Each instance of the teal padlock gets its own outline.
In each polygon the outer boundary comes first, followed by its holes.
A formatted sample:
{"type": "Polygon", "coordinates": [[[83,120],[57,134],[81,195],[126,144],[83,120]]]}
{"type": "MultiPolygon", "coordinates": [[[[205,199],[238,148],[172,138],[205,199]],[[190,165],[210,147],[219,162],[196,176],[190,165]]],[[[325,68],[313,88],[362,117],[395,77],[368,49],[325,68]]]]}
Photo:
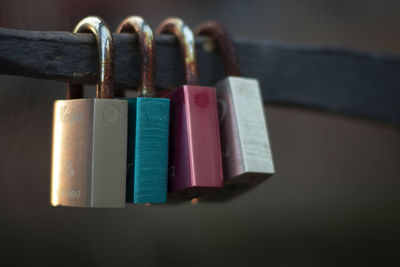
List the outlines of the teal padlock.
{"type": "Polygon", "coordinates": [[[168,155],[169,125],[170,100],[163,98],[155,98],[154,75],[154,41],[152,29],[140,16],[131,16],[122,21],[118,27],[117,32],[129,32],[136,33],[138,37],[142,60],[141,71],[142,69],[142,80],[137,98],[126,98],[128,101],[128,145],[127,168],[127,190],[126,201],[132,203],[165,203],[167,199],[168,155]]]}

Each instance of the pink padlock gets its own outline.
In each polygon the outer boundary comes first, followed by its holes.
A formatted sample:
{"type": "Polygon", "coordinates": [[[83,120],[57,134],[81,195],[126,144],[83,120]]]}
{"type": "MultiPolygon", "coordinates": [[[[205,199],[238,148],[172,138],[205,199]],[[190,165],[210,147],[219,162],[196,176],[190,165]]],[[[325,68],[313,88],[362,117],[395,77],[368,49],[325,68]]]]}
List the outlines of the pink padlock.
{"type": "Polygon", "coordinates": [[[169,165],[170,169],[169,178],[169,186],[170,200],[179,197],[192,198],[205,196],[223,186],[223,177],[219,127],[217,101],[215,88],[211,87],[198,86],[198,74],[197,70],[194,35],[188,26],[180,18],[166,18],[159,26],[157,30],[158,34],[165,33],[172,33],[177,37],[183,56],[185,68],[186,84],[175,90],[167,96],[171,101],[170,146],[169,165]]]}

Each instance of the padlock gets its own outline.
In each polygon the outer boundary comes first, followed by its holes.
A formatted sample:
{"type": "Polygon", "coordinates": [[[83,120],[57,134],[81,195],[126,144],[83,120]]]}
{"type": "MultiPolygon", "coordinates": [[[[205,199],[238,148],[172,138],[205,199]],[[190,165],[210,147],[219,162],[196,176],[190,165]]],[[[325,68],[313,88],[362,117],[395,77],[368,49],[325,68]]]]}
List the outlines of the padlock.
{"type": "Polygon", "coordinates": [[[142,79],[137,98],[127,98],[128,102],[128,151],[127,190],[126,201],[136,203],[165,203],[167,198],[168,158],[169,124],[170,100],[165,98],[155,98],[154,75],[154,41],[152,29],[141,17],[135,16],[131,16],[122,21],[118,27],[116,32],[132,32],[137,34],[141,53],[142,65],[141,64],[142,79]]]}
{"type": "Polygon", "coordinates": [[[127,125],[127,101],[113,99],[114,81],[114,47],[111,34],[103,19],[96,17],[87,17],[78,23],[73,32],[91,32],[95,35],[99,52],[99,80],[95,99],[71,99],[82,95],[82,85],[70,85],[67,90],[67,100],[55,100],[53,118],[52,174],[51,199],[51,204],[55,206],[94,207],[124,207],[125,203],[126,175],[127,125]]]}
{"type": "Polygon", "coordinates": [[[183,60],[185,68],[186,84],[175,90],[167,97],[171,99],[170,155],[169,160],[170,169],[169,172],[169,188],[170,196],[169,200],[177,196],[182,196],[186,198],[200,197],[214,191],[216,189],[222,187],[223,183],[222,165],[218,119],[217,102],[215,88],[210,87],[198,86],[198,78],[195,49],[195,41],[193,33],[187,25],[179,18],[168,18],[161,22],[157,31],[159,34],[164,33],[172,33],[177,37],[183,56],[183,60]]]}
{"type": "Polygon", "coordinates": [[[204,35],[210,37],[220,52],[224,63],[226,78],[215,84],[218,98],[220,128],[221,138],[221,147],[223,160],[224,182],[224,188],[218,191],[216,195],[208,199],[221,200],[226,200],[247,190],[262,182],[270,176],[274,174],[274,165],[271,150],[263,103],[258,80],[250,78],[240,77],[241,74],[235,53],[233,43],[228,33],[220,23],[213,21],[209,21],[196,28],[196,35],[204,35]]]}

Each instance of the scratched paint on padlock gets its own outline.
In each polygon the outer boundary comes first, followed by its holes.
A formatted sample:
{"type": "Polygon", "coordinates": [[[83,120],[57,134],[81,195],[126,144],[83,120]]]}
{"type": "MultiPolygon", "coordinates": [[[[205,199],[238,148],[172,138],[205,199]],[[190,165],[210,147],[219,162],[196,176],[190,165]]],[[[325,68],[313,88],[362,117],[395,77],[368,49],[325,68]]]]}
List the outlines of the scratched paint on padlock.
{"type": "Polygon", "coordinates": [[[135,149],[134,195],[134,203],[165,203],[167,196],[168,159],[169,122],[170,104],[170,99],[140,97],[142,98],[137,98],[135,149]]]}

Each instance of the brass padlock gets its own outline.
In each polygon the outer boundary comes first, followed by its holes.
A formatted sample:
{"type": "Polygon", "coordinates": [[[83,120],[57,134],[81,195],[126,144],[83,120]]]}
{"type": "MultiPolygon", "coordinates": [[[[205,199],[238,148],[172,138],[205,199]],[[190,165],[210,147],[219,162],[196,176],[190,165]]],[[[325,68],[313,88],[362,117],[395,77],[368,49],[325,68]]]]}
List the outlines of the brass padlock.
{"type": "Polygon", "coordinates": [[[127,128],[127,100],[112,99],[114,90],[114,46],[110,31],[101,18],[95,17],[87,17],[78,23],[73,32],[91,32],[95,35],[99,52],[99,81],[97,85],[97,94],[95,99],[72,99],[82,96],[83,87],[79,85],[69,85],[67,91],[67,100],[59,100],[54,103],[53,124],[52,169],[51,204],[55,206],[94,207],[125,207],[126,174],[127,128]]]}
{"type": "Polygon", "coordinates": [[[221,138],[221,146],[223,162],[224,180],[224,188],[218,191],[214,196],[208,199],[221,200],[226,200],[255,186],[263,181],[274,173],[274,165],[272,157],[263,103],[258,80],[250,78],[240,77],[241,75],[237,59],[235,55],[233,44],[229,35],[222,25],[214,21],[209,21],[196,28],[196,34],[210,37],[220,52],[224,63],[226,78],[214,85],[216,87],[219,107],[219,115],[221,138]]]}

